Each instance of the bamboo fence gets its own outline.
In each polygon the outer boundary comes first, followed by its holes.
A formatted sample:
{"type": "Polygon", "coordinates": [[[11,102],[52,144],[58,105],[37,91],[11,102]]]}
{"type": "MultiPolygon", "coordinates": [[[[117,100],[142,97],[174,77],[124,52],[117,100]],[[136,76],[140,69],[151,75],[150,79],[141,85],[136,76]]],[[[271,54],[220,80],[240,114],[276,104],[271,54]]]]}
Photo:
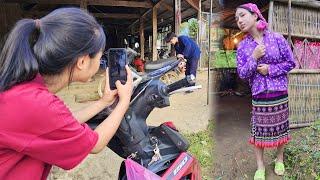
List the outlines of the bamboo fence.
{"type": "MultiPolygon", "coordinates": [[[[297,51],[294,47],[291,37],[296,38],[304,39],[304,42],[311,42],[309,41],[318,42],[320,39],[320,4],[316,1],[311,1],[303,3],[296,1],[292,1],[292,5],[287,2],[279,0],[275,1],[271,1],[269,11],[269,21],[271,29],[284,35],[288,35],[288,39],[293,48],[293,52],[298,63],[300,63],[297,55],[297,51]],[[291,9],[291,14],[288,14],[288,9],[291,9]]],[[[320,69],[293,69],[288,76],[289,82],[288,86],[289,96],[290,126],[291,128],[302,127],[312,125],[315,121],[320,119],[320,69]]],[[[298,68],[304,68],[304,65],[299,64],[298,68]]],[[[302,58],[306,59],[308,57],[304,56],[302,58]]],[[[319,62],[320,60],[320,54],[319,56],[319,62]]]]}

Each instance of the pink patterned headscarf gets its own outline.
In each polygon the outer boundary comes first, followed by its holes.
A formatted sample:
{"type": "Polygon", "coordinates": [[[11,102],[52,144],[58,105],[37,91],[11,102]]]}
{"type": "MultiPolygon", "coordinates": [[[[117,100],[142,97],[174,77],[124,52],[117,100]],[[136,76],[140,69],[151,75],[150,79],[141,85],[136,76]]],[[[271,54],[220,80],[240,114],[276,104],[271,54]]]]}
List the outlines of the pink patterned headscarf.
{"type": "Polygon", "coordinates": [[[249,3],[241,5],[237,8],[242,8],[247,10],[253,13],[256,13],[258,17],[259,21],[258,19],[257,25],[257,29],[261,31],[267,29],[268,24],[264,17],[262,15],[259,9],[256,4],[252,3],[249,3]]]}

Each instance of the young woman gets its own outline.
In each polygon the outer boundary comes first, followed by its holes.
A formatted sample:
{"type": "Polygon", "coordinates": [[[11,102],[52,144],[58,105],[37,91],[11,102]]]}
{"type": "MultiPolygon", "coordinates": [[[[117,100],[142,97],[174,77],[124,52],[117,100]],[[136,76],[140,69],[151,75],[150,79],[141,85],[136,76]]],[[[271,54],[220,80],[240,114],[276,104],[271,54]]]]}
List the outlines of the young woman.
{"type": "Polygon", "coordinates": [[[295,67],[293,54],[287,42],[283,36],[268,30],[266,21],[255,4],[249,3],[237,7],[235,15],[237,24],[241,31],[248,34],[240,43],[237,52],[237,68],[240,78],[248,80],[250,84],[252,93],[252,116],[251,123],[252,125],[250,143],[254,145],[258,168],[253,179],[265,179],[265,166],[263,160],[263,153],[265,148],[277,148],[277,157],[274,170],[277,175],[283,175],[285,170],[283,159],[284,147],[290,138],[289,134],[288,109],[288,95],[287,88],[288,84],[287,75],[289,71],[295,67]]]}
{"type": "Polygon", "coordinates": [[[108,76],[106,78],[106,86],[104,96],[92,105],[77,113],[72,114],[62,101],[54,94],[72,82],[86,82],[98,71],[100,59],[105,46],[105,35],[101,27],[92,16],[82,10],[75,8],[62,8],[54,11],[42,18],[37,20],[23,19],[18,22],[10,33],[5,43],[0,56],[0,167],[0,179],[33,179],[46,179],[52,164],[65,169],[70,169],[76,166],[90,153],[98,153],[105,147],[116,131],[128,107],[132,90],[132,79],[130,71],[127,66],[128,75],[126,84],[122,85],[118,80],[116,84],[117,90],[111,91],[109,87],[108,76]],[[112,104],[118,95],[119,102],[110,116],[93,131],[84,123],[107,106],[112,104]]]}

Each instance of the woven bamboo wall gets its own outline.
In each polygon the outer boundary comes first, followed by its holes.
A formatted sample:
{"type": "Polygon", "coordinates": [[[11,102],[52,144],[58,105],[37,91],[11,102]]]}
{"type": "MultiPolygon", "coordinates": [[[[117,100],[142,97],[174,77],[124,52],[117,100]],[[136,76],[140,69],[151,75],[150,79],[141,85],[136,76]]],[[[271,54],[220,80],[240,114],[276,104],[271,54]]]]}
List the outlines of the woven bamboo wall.
{"type": "Polygon", "coordinates": [[[11,29],[18,20],[21,19],[22,15],[22,12],[20,6],[17,4],[1,4],[0,7],[0,24],[1,22],[0,29],[0,43],[3,41],[4,37],[11,29]]]}
{"type": "MultiPolygon", "coordinates": [[[[319,37],[320,39],[320,11],[319,9],[304,7],[302,6],[292,5],[292,35],[294,36],[307,37],[319,37]]],[[[278,2],[274,2],[274,8],[272,16],[272,29],[277,32],[279,32],[283,34],[287,34],[288,32],[288,6],[289,5],[278,2]]]]}
{"type": "Polygon", "coordinates": [[[290,114],[289,118],[291,127],[300,127],[312,125],[315,121],[320,119],[320,70],[312,70],[296,69],[291,71],[289,75],[289,89],[288,87],[289,95],[289,104],[290,114]]]}
{"type": "MultiPolygon", "coordinates": [[[[307,69],[302,65],[302,69],[294,69],[289,74],[289,82],[288,87],[289,95],[290,127],[302,127],[312,125],[315,121],[320,119],[320,69],[307,69]]],[[[299,37],[304,39],[308,42],[318,41],[320,38],[320,9],[292,4],[292,21],[292,31],[291,35],[295,38],[299,37]]],[[[288,4],[274,1],[272,13],[268,16],[272,18],[271,29],[282,34],[287,35],[288,33],[288,4]]],[[[298,50],[295,48],[293,49],[296,60],[300,60],[296,55],[298,50]]],[[[303,54],[302,58],[304,62],[309,60],[307,56],[303,54]]],[[[294,42],[290,42],[292,46],[294,42]]]]}

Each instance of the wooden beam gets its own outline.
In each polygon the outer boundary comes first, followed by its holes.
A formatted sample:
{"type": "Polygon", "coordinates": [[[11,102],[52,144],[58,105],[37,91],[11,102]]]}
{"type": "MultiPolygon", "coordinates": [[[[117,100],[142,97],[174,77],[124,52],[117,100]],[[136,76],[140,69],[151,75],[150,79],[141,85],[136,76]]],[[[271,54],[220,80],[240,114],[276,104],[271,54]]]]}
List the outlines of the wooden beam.
{"type": "Polygon", "coordinates": [[[195,9],[198,11],[199,11],[199,0],[187,0],[185,1],[195,9]]]}
{"type": "Polygon", "coordinates": [[[27,3],[44,4],[78,4],[76,5],[80,4],[81,0],[5,0],[5,3],[27,3]]]}
{"type": "MultiPolygon", "coordinates": [[[[183,15],[184,13],[185,12],[189,10],[191,8],[187,8],[185,9],[181,9],[181,17],[185,16],[183,15]]],[[[159,14],[158,13],[158,17],[160,17],[164,15],[164,14],[168,14],[169,13],[165,11],[163,12],[159,14]]],[[[169,16],[172,17],[174,16],[169,16]]],[[[174,14],[173,12],[172,14],[174,14]]]]}
{"type": "MultiPolygon", "coordinates": [[[[146,15],[151,12],[152,8],[150,9],[149,9],[142,14],[141,17],[141,18],[145,18],[146,15]]],[[[138,19],[132,23],[129,27],[130,28],[136,24],[138,21],[139,23],[139,19],[138,19]]],[[[165,0],[161,0],[157,2],[154,6],[156,6],[156,7],[160,5],[160,3],[161,3],[165,0]]]]}
{"type": "MultiPolygon", "coordinates": [[[[150,12],[151,12],[152,9],[150,9],[148,10],[141,15],[140,18],[144,19],[146,15],[150,12]]],[[[129,27],[129,28],[133,27],[136,23],[140,21],[140,19],[138,19],[132,23],[129,27]]]]}
{"type": "MultiPolygon", "coordinates": [[[[173,17],[170,17],[165,20],[169,23],[167,24],[174,23],[173,17]]],[[[152,29],[152,23],[151,25],[145,26],[145,29],[146,31],[152,29]]],[[[165,25],[165,24],[166,23],[162,22],[158,24],[158,27],[161,27],[165,25]]]]}
{"type": "Polygon", "coordinates": [[[214,14],[215,13],[216,13],[221,11],[222,9],[222,5],[219,3],[222,1],[212,1],[213,5],[212,9],[213,8],[212,10],[214,14]]]}
{"type": "Polygon", "coordinates": [[[157,2],[153,7],[159,8],[161,6],[159,5],[163,5],[161,4],[165,1],[163,0],[161,0],[157,2]]]}
{"type": "MultiPolygon", "coordinates": [[[[174,16],[169,16],[171,17],[168,17],[164,19],[162,20],[164,21],[158,22],[158,27],[163,26],[167,24],[172,24],[174,27],[174,16]]],[[[187,8],[183,10],[181,10],[181,15],[182,17],[187,15],[185,14],[189,9],[187,8]]],[[[188,16],[183,19],[180,20],[182,21],[186,20],[184,19],[196,18],[196,15],[191,15],[193,16],[188,16]]],[[[148,30],[152,28],[152,22],[151,24],[145,25],[145,30],[148,30]]],[[[159,15],[158,16],[159,18],[159,15]]]]}
{"type": "Polygon", "coordinates": [[[174,19],[175,23],[174,32],[178,35],[180,33],[181,17],[181,0],[174,0],[175,14],[174,19]]]}
{"type": "Polygon", "coordinates": [[[135,19],[140,17],[140,15],[138,14],[126,14],[110,13],[92,13],[95,17],[100,18],[104,18],[119,19],[135,19]]]}
{"type": "Polygon", "coordinates": [[[198,40],[197,42],[200,50],[201,48],[201,36],[200,38],[201,34],[200,35],[201,31],[201,23],[202,19],[201,14],[202,13],[201,6],[201,0],[199,0],[199,8],[197,16],[198,24],[197,41],[198,40]]]}
{"type": "Polygon", "coordinates": [[[168,5],[167,3],[163,2],[161,7],[163,7],[169,11],[172,12],[174,12],[174,8],[173,10],[172,6],[168,5]]]}
{"type": "MultiPolygon", "coordinates": [[[[127,7],[146,8],[151,8],[153,7],[152,3],[145,1],[147,2],[133,1],[127,1],[107,0],[88,0],[88,1],[87,5],[91,5],[110,6],[118,6],[127,7]]],[[[60,4],[64,5],[75,4],[80,4],[82,0],[7,0],[4,2],[9,3],[27,3],[46,4],[60,4]]]]}
{"type": "Polygon", "coordinates": [[[81,0],[80,4],[80,8],[83,9],[87,10],[85,9],[87,9],[88,1],[89,0],[81,0]]]}
{"type": "Polygon", "coordinates": [[[141,16],[140,21],[140,25],[139,29],[140,33],[139,31],[140,37],[140,49],[141,59],[144,59],[144,45],[145,41],[144,34],[144,20],[141,16]]]}
{"type": "Polygon", "coordinates": [[[131,7],[146,8],[150,8],[154,5],[151,2],[147,1],[142,2],[140,1],[131,1],[107,0],[89,0],[89,4],[92,5],[110,6],[116,6],[131,7]]]}
{"type": "MultiPolygon", "coordinates": [[[[315,8],[319,9],[320,7],[320,1],[314,0],[293,0],[291,1],[292,5],[296,5],[308,7],[315,8]]],[[[284,3],[288,3],[288,0],[275,0],[275,1],[284,3]]]]}
{"type": "Polygon", "coordinates": [[[157,8],[155,5],[152,10],[152,27],[153,31],[152,40],[152,61],[156,61],[157,59],[157,8]]]}
{"type": "MultiPolygon", "coordinates": [[[[135,19],[140,17],[140,15],[138,14],[126,14],[110,13],[90,13],[94,16],[98,18],[102,18],[117,19],[135,19]]],[[[23,15],[24,15],[28,17],[37,16],[44,16],[48,14],[50,12],[48,11],[23,11],[23,15]]]]}
{"type": "MultiPolygon", "coordinates": [[[[168,14],[168,12],[164,11],[162,13],[158,14],[158,17],[160,17],[165,14],[168,14]]],[[[189,9],[190,8],[186,8],[186,9],[181,10],[181,14],[182,14],[189,9]]],[[[174,10],[172,7],[172,14],[174,14],[174,10]]],[[[183,16],[184,15],[182,15],[182,16],[183,16]]],[[[172,17],[172,16],[171,15],[171,17],[172,17]]]]}
{"type": "Polygon", "coordinates": [[[274,2],[275,1],[271,0],[269,4],[268,20],[268,28],[271,30],[273,30],[273,20],[274,6],[274,2]]]}
{"type": "MultiPolygon", "coordinates": [[[[208,59],[207,64],[208,62],[207,71],[207,87],[209,87],[210,81],[210,69],[211,65],[210,67],[211,57],[212,53],[211,48],[212,41],[211,40],[212,21],[213,6],[213,2],[214,1],[210,0],[210,9],[209,20],[208,25],[209,23],[208,42],[209,40],[208,45],[208,59]]],[[[207,106],[209,103],[209,88],[207,88],[207,106]]]]}
{"type": "Polygon", "coordinates": [[[40,5],[36,4],[29,10],[33,10],[31,11],[36,10],[37,10],[39,6],[40,5]]]}
{"type": "Polygon", "coordinates": [[[292,8],[292,4],[291,0],[289,0],[288,3],[288,39],[289,43],[291,41],[292,27],[292,10],[291,12],[292,8]]]}
{"type": "Polygon", "coordinates": [[[115,23],[113,22],[109,23],[111,22],[107,22],[103,24],[105,25],[102,27],[112,27],[116,26],[120,28],[125,28],[127,33],[127,25],[128,27],[129,23],[115,23]]]}

